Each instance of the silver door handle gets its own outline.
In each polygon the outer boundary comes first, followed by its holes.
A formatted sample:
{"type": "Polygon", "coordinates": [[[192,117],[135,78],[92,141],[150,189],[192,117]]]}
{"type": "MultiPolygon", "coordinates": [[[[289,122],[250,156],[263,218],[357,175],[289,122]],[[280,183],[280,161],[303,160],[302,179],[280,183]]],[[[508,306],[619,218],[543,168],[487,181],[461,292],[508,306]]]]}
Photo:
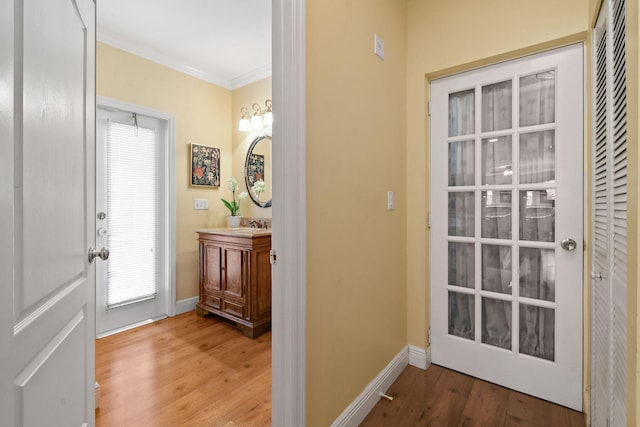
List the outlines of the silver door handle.
{"type": "Polygon", "coordinates": [[[98,257],[103,260],[107,260],[109,257],[109,251],[106,247],[105,249],[104,247],[100,250],[99,251],[92,247],[92,248],[89,249],[88,258],[89,262],[91,263],[98,257]]]}
{"type": "Polygon", "coordinates": [[[577,245],[575,241],[576,240],[570,239],[572,238],[568,238],[561,241],[561,247],[566,250],[568,251],[572,251],[576,249],[577,245]]]}

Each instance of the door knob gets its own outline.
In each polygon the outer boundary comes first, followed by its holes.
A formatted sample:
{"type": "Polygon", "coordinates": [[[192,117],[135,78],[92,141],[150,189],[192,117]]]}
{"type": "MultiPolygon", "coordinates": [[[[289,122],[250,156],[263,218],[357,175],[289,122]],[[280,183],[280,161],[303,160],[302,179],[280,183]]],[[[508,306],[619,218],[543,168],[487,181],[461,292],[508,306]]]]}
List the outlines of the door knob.
{"type": "Polygon", "coordinates": [[[568,238],[561,241],[561,247],[566,250],[568,251],[572,251],[576,249],[577,245],[575,241],[576,240],[570,239],[572,238],[568,238]]]}
{"type": "Polygon", "coordinates": [[[103,260],[107,260],[109,257],[109,251],[106,247],[105,249],[104,247],[100,250],[99,251],[92,247],[92,248],[89,249],[88,258],[89,262],[91,263],[98,257],[103,260]]]}

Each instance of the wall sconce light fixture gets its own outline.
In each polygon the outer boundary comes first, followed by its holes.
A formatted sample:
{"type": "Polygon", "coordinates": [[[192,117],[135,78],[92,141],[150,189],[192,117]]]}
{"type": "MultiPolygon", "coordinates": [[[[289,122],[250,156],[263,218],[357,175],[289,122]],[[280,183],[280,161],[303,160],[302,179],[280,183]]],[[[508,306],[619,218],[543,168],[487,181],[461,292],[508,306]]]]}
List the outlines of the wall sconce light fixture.
{"type": "Polygon", "coordinates": [[[269,98],[265,102],[266,109],[264,112],[259,104],[255,103],[251,106],[253,111],[251,115],[249,111],[246,107],[242,107],[241,110],[242,115],[239,123],[238,130],[244,132],[260,130],[266,127],[271,127],[273,123],[272,102],[269,98]]]}
{"type": "Polygon", "coordinates": [[[249,112],[247,108],[242,106],[241,111],[242,115],[239,124],[238,130],[241,131],[246,132],[251,130],[251,126],[249,118],[249,112]]]}

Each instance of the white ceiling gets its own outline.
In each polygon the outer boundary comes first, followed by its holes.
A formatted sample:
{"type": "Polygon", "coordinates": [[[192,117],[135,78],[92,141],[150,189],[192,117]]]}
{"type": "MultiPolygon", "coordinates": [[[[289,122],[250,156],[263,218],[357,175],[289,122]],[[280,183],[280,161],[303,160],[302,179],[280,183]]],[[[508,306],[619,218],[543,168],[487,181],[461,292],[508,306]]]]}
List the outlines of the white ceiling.
{"type": "Polygon", "coordinates": [[[97,37],[99,41],[226,88],[233,89],[271,75],[271,0],[97,0],[97,37]]]}

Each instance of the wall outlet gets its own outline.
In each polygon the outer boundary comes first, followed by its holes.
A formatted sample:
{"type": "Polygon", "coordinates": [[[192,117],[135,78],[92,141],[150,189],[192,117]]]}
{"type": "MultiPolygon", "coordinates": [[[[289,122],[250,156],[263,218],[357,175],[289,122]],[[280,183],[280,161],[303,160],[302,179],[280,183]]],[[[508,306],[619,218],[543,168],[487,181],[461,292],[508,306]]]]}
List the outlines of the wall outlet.
{"type": "Polygon", "coordinates": [[[194,209],[197,210],[207,210],[208,208],[208,199],[194,199],[194,209]]]}

